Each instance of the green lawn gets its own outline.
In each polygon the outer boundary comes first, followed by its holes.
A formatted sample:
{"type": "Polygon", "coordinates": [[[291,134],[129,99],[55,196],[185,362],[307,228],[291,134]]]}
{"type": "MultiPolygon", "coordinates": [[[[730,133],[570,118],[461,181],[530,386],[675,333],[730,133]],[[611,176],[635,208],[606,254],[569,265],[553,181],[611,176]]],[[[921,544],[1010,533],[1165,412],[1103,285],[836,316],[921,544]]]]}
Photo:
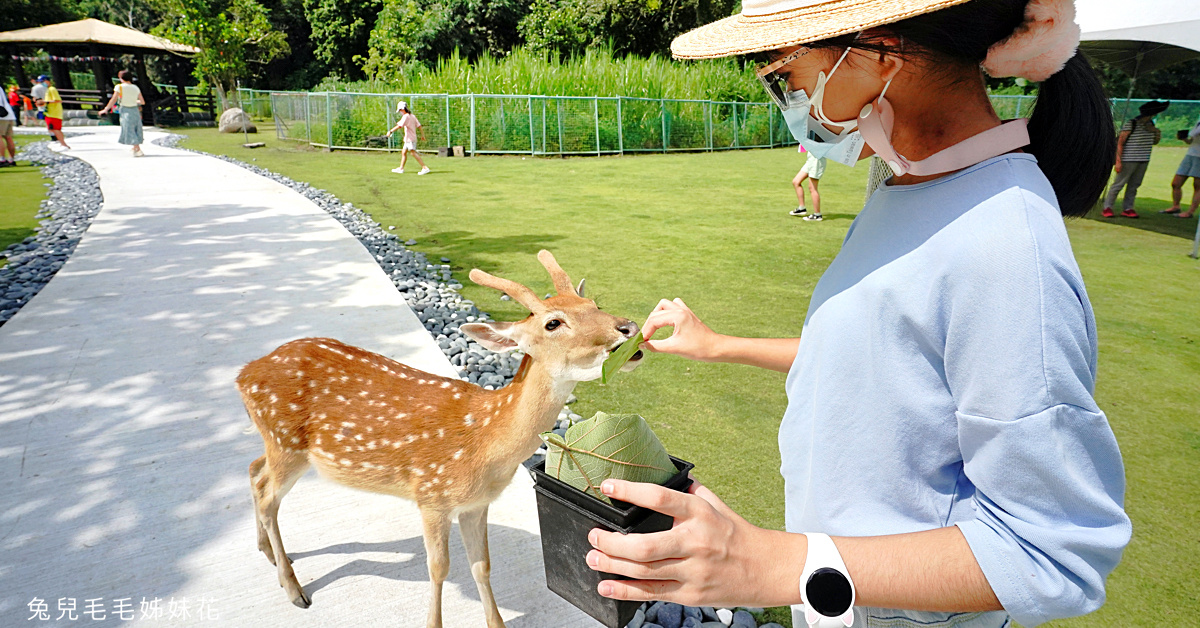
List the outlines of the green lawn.
{"type": "MultiPolygon", "coordinates": [[[[564,159],[505,157],[429,160],[435,173],[424,177],[390,174],[399,157],[380,153],[323,153],[275,139],[265,124],[267,148],[244,150],[241,136],[222,136],[211,130],[187,129],[189,147],[237,157],[328,190],[366,210],[431,257],[449,256],[466,295],[502,321],[525,316],[520,307],[466,281],[466,271],[475,266],[530,285],[541,294],[552,288],[533,254],[549,247],[574,279],[588,278],[589,293],[607,310],[642,321],[660,298],[682,297],[715,330],[749,336],[797,336],[814,283],[837,251],[847,227],[862,203],[865,170],[831,166],[822,185],[827,221],[815,225],[785,215],[795,202],[788,182],[803,160],[791,150],[564,159]]],[[[1069,230],[1095,309],[1102,343],[1097,400],[1108,415],[1124,452],[1128,479],[1127,508],[1134,522],[1134,537],[1121,565],[1109,580],[1109,603],[1094,615],[1054,624],[1064,626],[1185,625],[1200,613],[1200,554],[1195,527],[1200,518],[1200,307],[1200,262],[1185,257],[1196,222],[1156,214],[1169,202],[1169,181],[1183,149],[1157,149],[1138,204],[1144,219],[1070,220],[1069,230]]],[[[700,364],[654,354],[638,371],[604,387],[594,383],[579,386],[577,411],[636,411],[646,417],[672,453],[696,463],[698,476],[752,522],[775,528],[783,525],[783,503],[776,435],[785,400],[782,375],[739,366],[700,364]]]]}
{"type": "MultiPolygon", "coordinates": [[[[46,191],[40,170],[26,162],[19,162],[17,167],[0,168],[0,189],[4,190],[0,204],[0,252],[10,245],[34,234],[38,223],[34,216],[38,212],[41,200],[45,199],[46,191]]],[[[45,139],[44,136],[16,135],[18,150],[25,144],[45,139]]],[[[8,261],[0,253],[0,267],[8,261]]]]}

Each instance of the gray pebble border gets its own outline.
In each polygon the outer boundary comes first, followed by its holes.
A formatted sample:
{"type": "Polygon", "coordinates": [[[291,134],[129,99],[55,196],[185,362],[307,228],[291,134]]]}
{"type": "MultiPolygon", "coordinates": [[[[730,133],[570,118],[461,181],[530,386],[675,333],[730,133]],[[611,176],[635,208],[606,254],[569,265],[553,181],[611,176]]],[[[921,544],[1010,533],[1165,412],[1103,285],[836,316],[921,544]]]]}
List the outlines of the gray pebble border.
{"type": "Polygon", "coordinates": [[[46,285],[74,250],[100,208],[103,200],[96,171],[85,162],[50,151],[48,142],[39,142],[25,146],[17,156],[17,161],[29,161],[42,167],[43,177],[52,181],[45,184],[49,189],[47,198],[42,201],[36,217],[40,222],[35,234],[6,248],[0,255],[7,257],[7,265],[0,269],[0,326],[8,321],[26,303],[46,285]]]}

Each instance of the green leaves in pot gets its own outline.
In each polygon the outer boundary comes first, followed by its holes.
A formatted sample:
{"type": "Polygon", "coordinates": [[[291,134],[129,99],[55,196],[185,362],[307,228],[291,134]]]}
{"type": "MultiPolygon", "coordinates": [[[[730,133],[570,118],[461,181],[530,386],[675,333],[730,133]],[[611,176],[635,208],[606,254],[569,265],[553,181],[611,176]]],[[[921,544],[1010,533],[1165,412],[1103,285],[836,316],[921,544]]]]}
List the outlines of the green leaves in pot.
{"type": "Polygon", "coordinates": [[[600,486],[603,481],[610,478],[639,482],[663,484],[678,472],[661,442],[641,416],[634,414],[609,415],[598,411],[592,418],[575,424],[568,429],[565,439],[552,431],[540,435],[549,446],[545,469],[547,474],[581,490],[610,505],[612,501],[601,493],[600,486]]]}

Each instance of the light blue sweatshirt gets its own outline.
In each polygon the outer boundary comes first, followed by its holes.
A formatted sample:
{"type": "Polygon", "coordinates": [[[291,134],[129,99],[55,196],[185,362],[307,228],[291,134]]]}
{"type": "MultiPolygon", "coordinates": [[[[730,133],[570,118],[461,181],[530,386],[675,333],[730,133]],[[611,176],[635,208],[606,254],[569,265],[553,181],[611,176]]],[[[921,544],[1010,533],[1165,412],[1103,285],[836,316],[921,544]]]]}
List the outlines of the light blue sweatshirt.
{"type": "Polygon", "coordinates": [[[1123,505],[1125,483],[1121,454],[1107,420],[1093,399],[1098,354],[1095,321],[1053,191],[1031,155],[1010,153],[924,184],[879,187],[851,226],[842,249],[814,289],[796,357],[786,381],[789,403],[779,432],[788,531],[848,536],[888,535],[958,525],[1006,612],[960,614],[858,609],[856,626],[1005,626],[1010,616],[1026,626],[1093,611],[1105,601],[1105,579],[1117,564],[1132,532],[1123,505]]]}

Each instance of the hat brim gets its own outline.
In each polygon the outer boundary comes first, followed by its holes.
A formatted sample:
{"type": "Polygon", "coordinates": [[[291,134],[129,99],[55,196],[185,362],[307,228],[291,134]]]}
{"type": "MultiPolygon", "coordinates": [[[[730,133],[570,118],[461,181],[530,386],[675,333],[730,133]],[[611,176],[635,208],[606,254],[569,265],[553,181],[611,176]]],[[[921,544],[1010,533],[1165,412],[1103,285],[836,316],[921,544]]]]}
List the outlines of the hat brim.
{"type": "Polygon", "coordinates": [[[738,14],[706,25],[683,34],[673,40],[671,50],[674,57],[680,59],[705,59],[760,52],[809,43],[856,32],[963,3],[969,0],[834,0],[827,2],[767,15],[749,16],[738,14]]]}

